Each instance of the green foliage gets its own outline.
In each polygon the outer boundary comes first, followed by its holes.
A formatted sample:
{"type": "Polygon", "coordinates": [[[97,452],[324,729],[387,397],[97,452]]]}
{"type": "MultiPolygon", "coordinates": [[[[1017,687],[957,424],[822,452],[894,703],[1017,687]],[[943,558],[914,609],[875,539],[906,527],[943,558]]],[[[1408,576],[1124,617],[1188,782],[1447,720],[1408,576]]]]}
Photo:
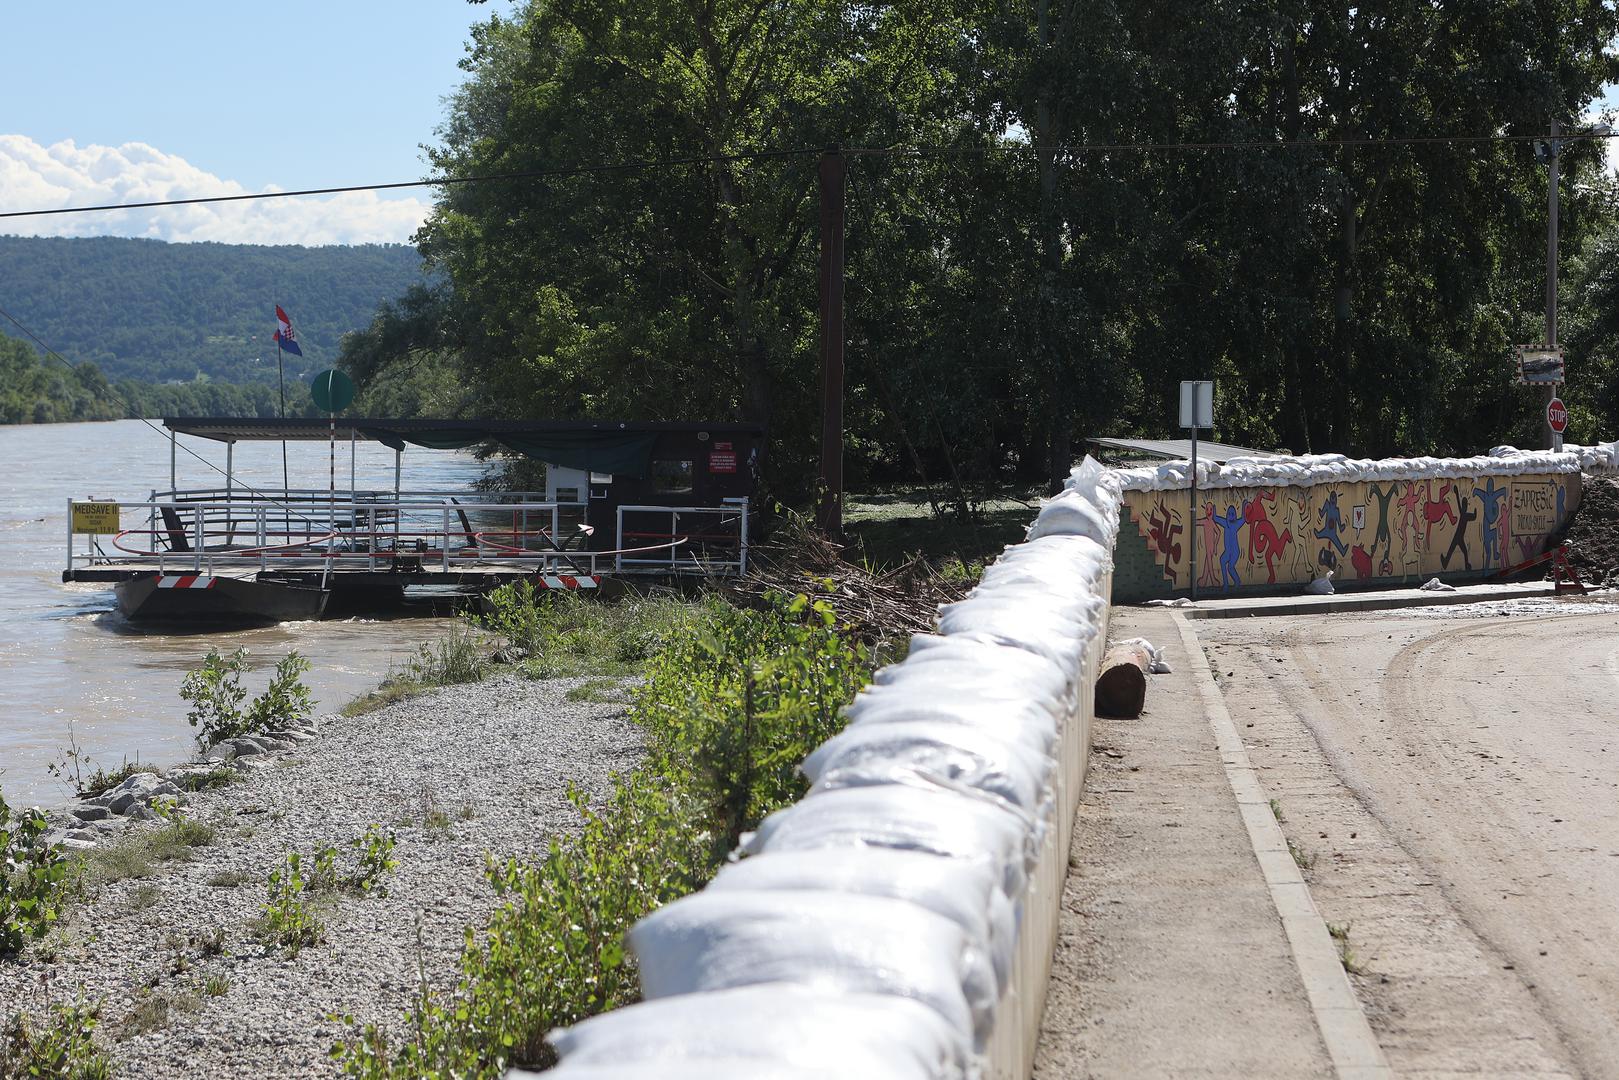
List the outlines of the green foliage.
{"type": "Polygon", "coordinates": [[[332,366],[342,335],[367,323],[377,303],[401,293],[421,276],[421,257],[404,245],[353,245],[318,247],[176,243],[124,238],[41,238],[0,236],[0,278],[13,284],[9,307],[68,359],[93,363],[111,379],[132,379],[154,384],[170,382],[259,383],[272,395],[278,370],[271,303],[280,303],[294,318],[304,357],[286,356],[289,404],[301,405],[307,396],[298,378],[332,366]]]}
{"type": "Polygon", "coordinates": [[[99,1020],[99,1003],[79,999],[50,1007],[41,1020],[32,1021],[20,1011],[11,1015],[0,1030],[0,1078],[42,1078],[46,1080],[107,1080],[111,1075],[111,1061],[97,1048],[93,1035],[99,1020]]]}
{"type": "Polygon", "coordinates": [[[636,696],[633,714],[647,730],[656,771],[667,776],[695,769],[686,785],[710,797],[709,819],[717,824],[718,856],[731,848],[742,831],[771,811],[795,801],[806,790],[796,767],[809,752],[843,727],[839,711],[865,683],[871,671],[870,656],[862,646],[847,644],[838,632],[833,605],[801,595],[772,597],[773,607],[765,612],[743,611],[715,602],[698,632],[673,638],[648,668],[646,681],[636,696]]]}
{"type": "Polygon", "coordinates": [[[680,632],[691,617],[691,603],[672,597],[632,596],[610,602],[569,590],[535,590],[529,582],[520,580],[494,590],[487,599],[486,612],[475,619],[479,626],[500,638],[506,646],[526,654],[522,669],[533,678],[551,678],[589,674],[634,674],[668,639],[680,632]]]}
{"type": "Polygon", "coordinates": [[[288,853],[281,864],[271,870],[267,882],[268,896],[261,910],[256,930],[260,941],[267,945],[280,945],[293,957],[305,946],[315,944],[324,939],[324,927],[312,908],[308,894],[314,884],[328,877],[335,882],[334,849],[326,848],[315,856],[309,879],[305,877],[306,859],[296,851],[288,853]]]}
{"type": "Polygon", "coordinates": [[[486,874],[505,901],[481,936],[467,929],[458,983],[449,995],[434,996],[424,981],[408,1021],[408,1036],[395,1045],[375,1023],[332,1051],[345,1075],[373,1080],[424,1076],[495,1077],[508,1065],[543,1066],[552,1063],[544,1032],[637,999],[637,978],[632,959],[623,950],[623,935],[634,922],[659,906],[701,887],[720,866],[737,831],[803,791],[791,767],[837,726],[837,713],[870,674],[864,652],[841,641],[832,608],[800,597],[781,598],[769,612],[739,611],[714,600],[700,607],[654,656],[632,714],[649,733],[648,762],[615,782],[613,791],[598,809],[576,788],[568,792],[583,821],[578,836],[553,840],[540,861],[491,864],[486,874]]]}
{"type": "Polygon", "coordinates": [[[372,824],[363,836],[350,842],[359,854],[359,866],[350,880],[354,887],[365,893],[375,892],[379,895],[387,895],[383,879],[397,868],[398,862],[391,856],[397,841],[393,832],[384,830],[380,825],[372,824]]]}
{"type": "Polygon", "coordinates": [[[77,881],[72,865],[61,845],[46,843],[48,821],[35,807],[15,812],[0,795],[0,959],[12,956],[20,951],[28,939],[42,937],[59,919],[67,897],[77,881]]]}
{"type": "Polygon", "coordinates": [[[484,664],[480,654],[480,639],[476,632],[456,622],[444,635],[432,642],[419,645],[418,656],[410,661],[402,681],[420,687],[455,685],[479,680],[484,675],[484,664]]]}
{"type": "Polygon", "coordinates": [[[245,710],[241,707],[248,694],[241,680],[248,667],[246,649],[238,648],[228,659],[212,648],[200,668],[189,673],[182,682],[180,697],[192,705],[186,719],[197,730],[196,740],[204,749],[226,739],[248,734],[271,731],[308,718],[315,706],[300,676],[309,670],[309,662],[294,650],[278,662],[267,691],[252,701],[245,710]]]}

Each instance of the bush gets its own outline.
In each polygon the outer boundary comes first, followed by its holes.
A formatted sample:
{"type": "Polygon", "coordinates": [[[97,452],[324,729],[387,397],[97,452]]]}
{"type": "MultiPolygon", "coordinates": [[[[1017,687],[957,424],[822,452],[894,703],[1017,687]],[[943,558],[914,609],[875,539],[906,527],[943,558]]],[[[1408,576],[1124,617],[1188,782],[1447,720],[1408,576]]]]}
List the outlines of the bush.
{"type": "Polygon", "coordinates": [[[57,1005],[48,1010],[42,1022],[32,1023],[21,1013],[13,1014],[0,1032],[0,1077],[38,1077],[56,1080],[106,1080],[111,1074],[110,1062],[96,1047],[93,1036],[99,1017],[99,1005],[81,1000],[57,1005]]]}
{"type": "Polygon", "coordinates": [[[196,741],[204,749],[226,739],[248,734],[268,732],[308,719],[315,705],[300,677],[310,669],[310,663],[294,650],[278,661],[267,691],[252,701],[244,711],[241,706],[248,695],[240,680],[247,669],[247,651],[240,647],[228,658],[223,657],[217,649],[211,649],[200,669],[190,672],[182,682],[180,697],[192,705],[186,719],[197,730],[196,741]]]}
{"type": "Polygon", "coordinates": [[[361,892],[368,893],[375,891],[379,895],[386,895],[386,889],[381,880],[397,868],[398,862],[391,856],[397,840],[392,831],[384,831],[380,825],[372,824],[363,837],[354,839],[350,844],[357,850],[359,857],[358,867],[349,882],[361,892]]]}
{"type": "Polygon", "coordinates": [[[671,635],[649,666],[631,715],[649,731],[648,762],[617,781],[604,807],[594,811],[577,788],[568,792],[583,821],[578,837],[552,841],[543,860],[491,865],[486,876],[506,901],[481,938],[467,929],[456,989],[437,998],[423,985],[409,1019],[410,1038],[394,1047],[376,1024],[367,1025],[356,1040],[332,1050],[347,1076],[369,1078],[434,1076],[495,1077],[508,1065],[546,1066],[551,1056],[542,1039],[548,1030],[633,1001],[639,992],[633,961],[623,950],[623,935],[633,923],[659,906],[699,888],[718,870],[738,832],[803,792],[796,763],[839,725],[839,712],[870,674],[867,654],[842,640],[831,607],[798,597],[778,599],[770,612],[745,612],[716,601],[700,606],[685,635],[671,635]]]}
{"type": "Polygon", "coordinates": [[[477,681],[482,677],[484,669],[479,654],[477,633],[464,625],[456,624],[442,637],[435,642],[419,646],[417,657],[410,662],[406,677],[409,682],[429,686],[445,686],[477,681]]]}
{"type": "Polygon", "coordinates": [[[525,579],[495,589],[487,598],[487,613],[474,618],[477,625],[498,637],[506,647],[527,654],[524,671],[537,679],[590,674],[633,674],[693,619],[691,602],[671,597],[630,597],[617,601],[605,601],[591,594],[570,590],[537,590],[525,579]]]}
{"type": "Polygon", "coordinates": [[[267,883],[268,897],[261,911],[256,934],[264,944],[284,946],[289,955],[296,956],[304,946],[318,943],[324,936],[324,927],[311,908],[307,894],[311,883],[320,883],[325,877],[336,881],[332,861],[335,852],[328,848],[317,854],[307,882],[305,875],[304,858],[297,852],[288,853],[282,864],[270,872],[267,883]]]}
{"type": "Polygon", "coordinates": [[[0,795],[0,957],[9,957],[19,952],[28,939],[42,937],[58,919],[67,895],[75,881],[72,865],[61,845],[46,843],[48,823],[43,813],[33,808],[14,812],[0,795]]]}

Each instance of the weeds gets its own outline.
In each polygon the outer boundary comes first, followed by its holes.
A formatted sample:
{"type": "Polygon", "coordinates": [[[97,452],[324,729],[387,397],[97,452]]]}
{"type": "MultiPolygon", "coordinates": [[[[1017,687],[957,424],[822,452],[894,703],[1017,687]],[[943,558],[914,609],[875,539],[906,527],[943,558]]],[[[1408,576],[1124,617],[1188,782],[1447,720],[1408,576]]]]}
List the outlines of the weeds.
{"type": "Polygon", "coordinates": [[[1351,923],[1337,924],[1327,922],[1327,930],[1337,949],[1340,961],[1345,971],[1351,974],[1364,974],[1365,969],[1350,946],[1350,937],[1351,923]]]}
{"type": "Polygon", "coordinates": [[[161,897],[161,891],[157,886],[150,884],[141,884],[132,891],[129,898],[129,910],[136,913],[147,910],[155,906],[161,897]]]}
{"type": "Polygon", "coordinates": [[[218,767],[207,771],[186,773],[173,780],[181,790],[192,793],[211,790],[239,782],[240,776],[236,770],[226,767],[218,767]]]}
{"type": "Polygon", "coordinates": [[[48,827],[46,816],[35,808],[14,812],[0,796],[0,958],[17,954],[28,940],[42,938],[59,919],[68,896],[77,885],[77,864],[69,860],[61,844],[49,844],[45,838],[48,827]]]}
{"type": "Polygon", "coordinates": [[[563,695],[568,701],[598,704],[615,704],[627,702],[630,698],[620,680],[604,678],[592,678],[577,686],[571,688],[563,695]]]}
{"type": "Polygon", "coordinates": [[[237,870],[228,870],[218,872],[208,878],[205,884],[215,888],[234,888],[246,883],[255,879],[254,875],[245,871],[237,870]]]}
{"type": "Polygon", "coordinates": [[[475,621],[511,648],[527,654],[521,669],[532,678],[553,678],[586,675],[629,675],[635,673],[692,619],[692,604],[674,597],[632,597],[614,602],[585,597],[572,590],[535,590],[528,581],[517,581],[493,591],[487,599],[487,612],[475,621]]]}
{"type": "Polygon", "coordinates": [[[1285,823],[1286,819],[1283,812],[1281,804],[1278,799],[1273,798],[1269,800],[1270,809],[1275,819],[1278,823],[1285,823]]]}
{"type": "Polygon", "coordinates": [[[1314,867],[1317,856],[1313,853],[1309,853],[1292,839],[1287,839],[1287,846],[1292,859],[1299,868],[1306,870],[1314,867]]]}
{"type": "Polygon", "coordinates": [[[382,883],[382,879],[397,868],[397,861],[391,856],[397,840],[392,832],[384,832],[380,825],[372,824],[363,836],[350,842],[359,854],[359,866],[350,880],[352,885],[364,893],[376,892],[380,895],[386,895],[386,888],[382,883]]]}
{"type": "Polygon", "coordinates": [[[108,1080],[111,1074],[110,1060],[97,1049],[93,1036],[99,1020],[100,1003],[81,999],[50,1007],[41,1020],[32,1022],[20,1012],[12,1014],[0,1031],[0,1077],[37,1077],[55,1080],[108,1080]]]}
{"type": "Polygon", "coordinates": [[[207,997],[222,997],[230,990],[231,982],[227,975],[216,973],[206,977],[202,986],[203,994],[207,997]]]}
{"type": "Polygon", "coordinates": [[[168,1027],[170,1002],[167,996],[144,989],[137,997],[134,1006],[121,1023],[119,1031],[122,1038],[145,1034],[168,1027]]]}
{"type": "Polygon", "coordinates": [[[253,700],[244,711],[242,704],[248,694],[240,681],[248,666],[246,649],[238,648],[228,659],[216,649],[210,650],[201,668],[189,673],[182,682],[179,696],[191,705],[187,720],[195,728],[198,745],[205,749],[225,739],[247,734],[266,732],[308,719],[315,705],[300,677],[310,669],[309,662],[295,651],[287,653],[277,664],[266,692],[253,700]]]}
{"type": "MultiPolygon", "coordinates": [[[[257,937],[266,945],[278,945],[286,949],[289,955],[296,956],[304,946],[316,944],[324,939],[324,927],[311,908],[305,876],[305,859],[297,852],[290,852],[280,865],[271,871],[267,880],[268,896],[255,927],[257,937]]],[[[320,872],[320,859],[317,855],[315,871],[320,872]]]]}

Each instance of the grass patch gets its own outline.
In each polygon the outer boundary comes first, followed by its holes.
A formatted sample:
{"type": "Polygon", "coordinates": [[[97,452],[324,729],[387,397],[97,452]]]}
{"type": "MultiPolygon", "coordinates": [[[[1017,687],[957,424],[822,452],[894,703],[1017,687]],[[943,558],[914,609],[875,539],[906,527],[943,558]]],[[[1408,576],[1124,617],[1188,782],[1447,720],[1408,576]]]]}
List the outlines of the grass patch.
{"type": "Polygon", "coordinates": [[[486,598],[484,613],[477,617],[478,624],[502,641],[505,648],[526,654],[519,669],[532,678],[635,675],[691,617],[693,602],[679,597],[630,595],[611,602],[570,590],[535,590],[528,581],[518,581],[497,589],[486,598]]]}
{"type": "Polygon", "coordinates": [[[135,888],[131,893],[129,899],[129,907],[132,912],[139,912],[147,910],[155,906],[161,897],[161,891],[157,886],[147,883],[143,883],[135,888]]]}
{"type": "Polygon", "coordinates": [[[1269,805],[1275,819],[1279,823],[1285,823],[1286,819],[1283,812],[1282,807],[1278,799],[1273,798],[1269,800],[1269,805]]]}
{"type": "Polygon", "coordinates": [[[1040,489],[1034,488],[975,501],[964,507],[930,501],[926,487],[906,486],[846,496],[844,519],[846,537],[855,550],[850,553],[876,572],[922,558],[941,574],[968,582],[976,582],[984,566],[998,556],[1005,545],[1020,542],[1038,504],[1040,489]]]}
{"type": "Polygon", "coordinates": [[[389,674],[378,687],[349,701],[340,710],[340,716],[354,717],[366,714],[410,698],[432,688],[429,684],[410,679],[401,674],[389,674]]]}
{"type": "Polygon", "coordinates": [[[1287,844],[1289,852],[1295,863],[1300,869],[1310,870],[1315,865],[1317,856],[1313,853],[1308,852],[1292,839],[1288,839],[1287,844]]]}
{"type": "Polygon", "coordinates": [[[187,792],[198,792],[212,790],[234,784],[241,779],[237,771],[224,765],[204,772],[187,773],[173,780],[180,789],[187,792]]]}
{"type": "Polygon", "coordinates": [[[134,1006],[119,1025],[119,1038],[126,1038],[162,1030],[168,1026],[170,1005],[169,997],[161,993],[145,990],[138,995],[134,1006]]]}
{"type": "Polygon", "coordinates": [[[202,985],[202,992],[207,997],[220,997],[228,993],[231,985],[230,979],[224,974],[216,973],[206,977],[202,985]]]}
{"type": "Polygon", "coordinates": [[[579,685],[569,689],[564,696],[567,701],[598,704],[614,704],[627,703],[630,699],[630,694],[622,680],[607,678],[592,678],[579,685]]]}
{"type": "Polygon", "coordinates": [[[166,824],[159,828],[134,834],[115,844],[99,846],[88,854],[86,863],[91,881],[100,884],[150,877],[158,863],[190,860],[194,848],[210,845],[216,839],[216,828],[211,824],[178,816],[171,816],[166,824]]]}
{"type": "Polygon", "coordinates": [[[228,870],[215,873],[207,879],[206,884],[215,888],[234,888],[255,880],[255,875],[239,870],[228,870]]]}

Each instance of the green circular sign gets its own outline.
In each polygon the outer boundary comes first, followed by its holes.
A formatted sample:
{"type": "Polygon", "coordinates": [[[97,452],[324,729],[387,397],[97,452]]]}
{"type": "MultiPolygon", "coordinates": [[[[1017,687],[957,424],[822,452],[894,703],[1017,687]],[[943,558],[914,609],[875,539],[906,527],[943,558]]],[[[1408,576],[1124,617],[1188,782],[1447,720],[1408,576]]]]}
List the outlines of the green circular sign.
{"type": "Polygon", "coordinates": [[[351,404],[356,394],[355,384],[345,373],[336,369],[330,369],[315,376],[311,383],[311,395],[315,404],[321,411],[332,413],[341,411],[351,404]]]}

